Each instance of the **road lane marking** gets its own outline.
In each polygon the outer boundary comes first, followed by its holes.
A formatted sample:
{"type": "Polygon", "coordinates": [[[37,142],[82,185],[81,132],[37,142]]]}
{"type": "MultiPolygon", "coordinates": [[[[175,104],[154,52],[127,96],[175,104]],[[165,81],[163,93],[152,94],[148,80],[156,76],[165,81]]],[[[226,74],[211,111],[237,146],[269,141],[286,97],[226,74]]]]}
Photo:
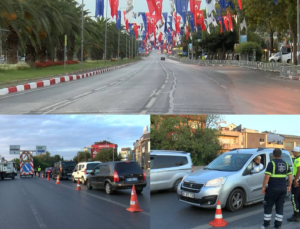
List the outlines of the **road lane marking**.
{"type": "Polygon", "coordinates": [[[157,96],[161,93],[161,89],[156,93],[156,97],[157,96]]]}
{"type": "Polygon", "coordinates": [[[150,96],[150,97],[154,96],[157,90],[158,89],[154,89],[151,95],[150,96]]]}
{"type": "Polygon", "coordinates": [[[78,99],[76,98],[82,97],[86,95],[91,93],[92,92],[87,92],[85,93],[84,93],[80,95],[73,97],[73,99],[78,99]]]}
{"type": "Polygon", "coordinates": [[[155,102],[156,101],[156,97],[152,98],[151,99],[146,106],[146,108],[151,108],[155,102]]]}
{"type": "Polygon", "coordinates": [[[140,114],[146,114],[147,112],[147,110],[143,110],[143,112],[142,110],[140,114]]]}
{"type": "Polygon", "coordinates": [[[164,83],[161,87],[161,89],[164,89],[165,88],[165,84],[164,83]]]}
{"type": "Polygon", "coordinates": [[[42,217],[40,216],[37,210],[34,206],[30,200],[28,200],[28,203],[38,223],[41,229],[47,229],[47,227],[43,221],[42,217]]]}
{"type": "Polygon", "coordinates": [[[107,88],[107,86],[102,86],[104,87],[101,87],[94,90],[97,91],[101,90],[105,88],[107,88]]]}
{"type": "Polygon", "coordinates": [[[117,95],[122,93],[124,91],[119,91],[118,93],[114,94],[109,94],[112,95],[117,95]]]}
{"type": "Polygon", "coordinates": [[[173,77],[174,79],[172,88],[169,94],[169,110],[168,112],[169,114],[173,114],[174,112],[174,95],[177,84],[177,79],[173,71],[173,77]]]}
{"type": "Polygon", "coordinates": [[[41,111],[46,110],[50,108],[54,107],[63,103],[68,102],[68,100],[64,100],[62,101],[57,103],[43,108],[39,109],[41,111]]]}

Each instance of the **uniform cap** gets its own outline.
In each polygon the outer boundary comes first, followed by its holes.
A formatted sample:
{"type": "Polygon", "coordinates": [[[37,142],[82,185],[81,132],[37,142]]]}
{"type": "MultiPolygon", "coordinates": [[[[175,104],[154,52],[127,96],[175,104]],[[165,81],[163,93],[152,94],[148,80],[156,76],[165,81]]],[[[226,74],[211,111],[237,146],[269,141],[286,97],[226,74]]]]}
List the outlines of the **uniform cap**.
{"type": "Polygon", "coordinates": [[[300,152],[300,147],[296,146],[296,148],[295,146],[292,152],[300,152]]]}

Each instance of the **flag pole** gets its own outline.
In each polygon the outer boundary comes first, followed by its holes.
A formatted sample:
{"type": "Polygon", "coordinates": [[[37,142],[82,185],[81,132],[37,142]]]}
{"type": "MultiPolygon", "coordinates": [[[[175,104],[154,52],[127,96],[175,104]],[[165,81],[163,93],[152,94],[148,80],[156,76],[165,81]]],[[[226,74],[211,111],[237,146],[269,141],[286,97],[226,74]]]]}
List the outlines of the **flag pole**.
{"type": "Polygon", "coordinates": [[[108,0],[106,0],[106,21],[105,36],[105,66],[106,66],[107,52],[107,19],[108,21],[107,17],[107,13],[108,15],[107,10],[108,4],[108,0]]]}
{"type": "Polygon", "coordinates": [[[120,30],[119,28],[118,39],[118,60],[119,60],[120,46],[120,30]]]}
{"type": "Polygon", "coordinates": [[[82,16],[81,20],[82,18],[81,33],[81,68],[82,70],[83,60],[83,49],[84,37],[83,33],[84,29],[84,20],[83,16],[84,16],[83,10],[84,6],[84,0],[82,0],[82,7],[81,11],[82,15],[80,16],[82,16]]]}

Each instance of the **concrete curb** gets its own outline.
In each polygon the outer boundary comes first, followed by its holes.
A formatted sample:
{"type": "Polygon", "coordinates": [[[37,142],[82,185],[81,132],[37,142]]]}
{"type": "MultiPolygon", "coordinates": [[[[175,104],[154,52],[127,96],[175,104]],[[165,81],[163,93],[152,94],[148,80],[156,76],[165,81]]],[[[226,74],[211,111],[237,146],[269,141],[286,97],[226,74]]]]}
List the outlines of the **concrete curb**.
{"type": "Polygon", "coordinates": [[[128,66],[133,64],[137,62],[133,62],[133,63],[124,64],[119,66],[112,67],[104,69],[92,71],[90,72],[65,76],[58,77],[45,80],[38,81],[10,87],[0,89],[0,96],[12,93],[19,92],[23,91],[37,88],[44,87],[56,84],[63,83],[71,81],[79,80],[85,78],[95,75],[104,73],[113,70],[128,66]]]}

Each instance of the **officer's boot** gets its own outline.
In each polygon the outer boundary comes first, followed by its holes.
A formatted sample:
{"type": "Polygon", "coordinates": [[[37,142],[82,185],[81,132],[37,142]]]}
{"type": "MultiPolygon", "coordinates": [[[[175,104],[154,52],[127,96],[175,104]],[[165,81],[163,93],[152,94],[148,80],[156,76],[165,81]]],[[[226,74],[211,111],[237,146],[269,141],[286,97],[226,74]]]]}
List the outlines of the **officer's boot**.
{"type": "Polygon", "coordinates": [[[292,217],[287,219],[287,221],[294,222],[300,222],[300,217],[299,212],[294,212],[293,216],[292,217]]]}

